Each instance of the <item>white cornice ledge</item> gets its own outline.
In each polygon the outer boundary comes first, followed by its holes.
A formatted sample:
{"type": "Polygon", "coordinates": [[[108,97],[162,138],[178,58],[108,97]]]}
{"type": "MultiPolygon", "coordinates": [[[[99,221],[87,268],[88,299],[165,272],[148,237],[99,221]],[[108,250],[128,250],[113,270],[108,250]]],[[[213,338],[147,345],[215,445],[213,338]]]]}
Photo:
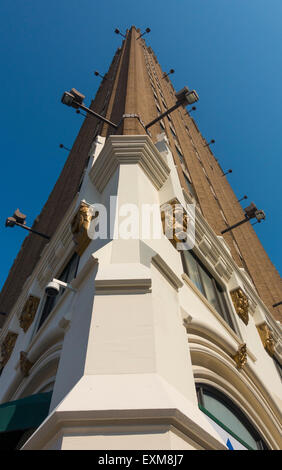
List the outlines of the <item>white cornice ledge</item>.
{"type": "Polygon", "coordinates": [[[150,279],[99,279],[101,280],[96,280],[95,285],[97,294],[116,293],[120,294],[122,293],[126,293],[129,291],[134,291],[134,293],[143,293],[150,292],[152,283],[150,279]]]}
{"type": "Polygon", "coordinates": [[[143,293],[150,292],[152,283],[150,270],[144,266],[137,263],[118,264],[110,264],[99,268],[95,281],[96,294],[115,293],[124,293],[128,291],[134,293],[134,292],[143,293]]]}
{"type": "Polygon", "coordinates": [[[152,262],[155,266],[169,282],[177,291],[183,286],[183,283],[167,264],[159,254],[156,255],[152,257],[152,262]]]}
{"type": "Polygon", "coordinates": [[[150,138],[145,135],[138,135],[134,136],[128,135],[120,135],[116,136],[109,136],[103,148],[89,173],[89,176],[92,182],[101,193],[116,170],[119,165],[124,164],[138,164],[149,178],[155,187],[159,190],[163,185],[169,176],[170,170],[168,166],[155,146],[150,138]]]}

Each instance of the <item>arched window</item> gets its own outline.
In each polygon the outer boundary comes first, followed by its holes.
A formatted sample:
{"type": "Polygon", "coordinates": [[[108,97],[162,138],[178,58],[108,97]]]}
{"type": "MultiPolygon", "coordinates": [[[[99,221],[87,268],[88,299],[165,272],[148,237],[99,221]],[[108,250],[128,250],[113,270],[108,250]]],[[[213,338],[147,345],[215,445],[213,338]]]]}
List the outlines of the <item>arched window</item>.
{"type": "Polygon", "coordinates": [[[262,439],[257,431],[245,415],[226,395],[214,388],[206,384],[196,384],[199,407],[208,417],[210,422],[214,426],[230,449],[239,449],[260,450],[269,449],[262,439]]]}

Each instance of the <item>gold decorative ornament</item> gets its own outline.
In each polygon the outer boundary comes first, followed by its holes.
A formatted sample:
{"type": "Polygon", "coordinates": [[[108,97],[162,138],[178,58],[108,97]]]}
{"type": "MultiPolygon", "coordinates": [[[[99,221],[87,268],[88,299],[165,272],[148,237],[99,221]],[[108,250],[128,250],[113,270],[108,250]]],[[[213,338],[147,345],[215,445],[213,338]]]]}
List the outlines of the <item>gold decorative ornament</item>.
{"type": "Polygon", "coordinates": [[[263,323],[257,326],[257,328],[263,345],[266,350],[270,356],[274,355],[275,346],[275,342],[274,337],[272,332],[269,328],[266,322],[263,323]]]}
{"type": "Polygon", "coordinates": [[[241,369],[246,364],[247,360],[247,351],[246,344],[244,344],[240,346],[236,354],[232,356],[232,357],[236,363],[238,369],[241,369]]]}
{"type": "Polygon", "coordinates": [[[25,333],[29,328],[33,321],[40,301],[40,298],[30,295],[27,300],[25,304],[19,319],[20,325],[22,329],[23,329],[25,333]]]}
{"type": "Polygon", "coordinates": [[[9,331],[4,340],[1,346],[1,368],[3,368],[7,363],[11,355],[15,345],[18,336],[19,335],[10,331],[9,331]]]}
{"type": "Polygon", "coordinates": [[[21,351],[20,354],[20,369],[24,376],[27,377],[31,368],[33,365],[33,363],[27,359],[27,353],[23,351],[21,351]]]}
{"type": "Polygon", "coordinates": [[[91,240],[88,235],[88,230],[90,226],[91,220],[98,216],[98,212],[96,212],[94,217],[91,207],[87,203],[81,202],[79,209],[71,223],[71,230],[73,234],[73,238],[76,245],[76,251],[79,256],[81,256],[89,244],[91,240]]]}
{"type": "Polygon", "coordinates": [[[173,200],[161,207],[161,218],[163,227],[163,231],[175,248],[177,247],[177,243],[184,243],[186,238],[179,238],[180,235],[187,233],[187,229],[189,221],[189,218],[185,210],[182,206],[177,199],[173,199],[173,200]]]}
{"type": "Polygon", "coordinates": [[[230,292],[230,293],[233,303],[236,312],[245,324],[247,325],[249,320],[249,312],[248,314],[249,308],[249,302],[248,298],[241,288],[236,289],[230,292]]]}

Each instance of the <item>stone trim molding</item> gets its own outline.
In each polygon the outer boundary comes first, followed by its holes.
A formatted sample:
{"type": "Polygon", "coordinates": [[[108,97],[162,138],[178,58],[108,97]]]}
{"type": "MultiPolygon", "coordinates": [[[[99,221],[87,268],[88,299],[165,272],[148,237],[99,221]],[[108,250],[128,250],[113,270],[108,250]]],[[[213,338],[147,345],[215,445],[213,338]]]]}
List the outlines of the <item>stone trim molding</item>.
{"type": "MultiPolygon", "coordinates": [[[[233,331],[232,337],[224,337],[223,335],[219,336],[218,331],[206,325],[206,323],[195,319],[191,316],[186,314],[188,313],[182,309],[183,323],[185,328],[188,335],[189,341],[189,346],[191,346],[191,338],[193,338],[192,342],[199,344],[208,344],[209,349],[218,352],[220,351],[225,354],[229,361],[232,359],[232,363],[234,364],[233,357],[236,353],[238,349],[242,346],[242,339],[237,336],[233,331]]],[[[254,364],[258,359],[256,357],[248,348],[248,357],[254,364]]]]}
{"type": "Polygon", "coordinates": [[[43,431],[32,437],[31,448],[28,440],[21,450],[39,450],[45,443],[46,438],[49,442],[52,437],[52,427],[58,433],[60,429],[68,435],[68,429],[74,435],[76,431],[79,435],[85,426],[87,434],[91,429],[94,434],[101,432],[103,434],[115,432],[129,433],[133,430],[141,434],[147,428],[148,433],[157,431],[160,426],[162,431],[177,430],[185,437],[192,441],[203,450],[226,450],[225,445],[204,430],[201,426],[194,422],[187,416],[177,409],[146,409],[141,409],[137,410],[114,410],[109,413],[105,410],[90,412],[77,411],[67,412],[61,412],[56,416],[52,416],[47,429],[47,422],[44,431],[46,433],[43,437],[43,431]]]}
{"type": "Polygon", "coordinates": [[[107,293],[116,294],[120,294],[128,292],[126,291],[131,291],[137,293],[146,293],[151,292],[151,288],[152,282],[151,278],[142,278],[138,279],[138,278],[131,279],[127,278],[128,279],[98,279],[95,281],[96,293],[99,294],[109,294],[107,293]]]}
{"type": "Polygon", "coordinates": [[[101,193],[120,164],[139,164],[154,186],[159,190],[163,185],[169,176],[170,170],[150,138],[146,135],[128,136],[130,135],[118,136],[111,135],[108,138],[102,150],[93,165],[89,173],[89,177],[100,193],[101,193]]]}
{"type": "Polygon", "coordinates": [[[228,324],[208,301],[190,279],[186,273],[182,273],[182,278],[186,284],[190,287],[199,298],[217,319],[228,332],[236,341],[239,345],[242,341],[236,334],[228,324]]]}
{"type": "Polygon", "coordinates": [[[174,289],[178,291],[183,285],[183,283],[179,278],[167,264],[158,253],[156,255],[152,257],[151,261],[153,265],[157,268],[166,280],[171,284],[174,289]]]}

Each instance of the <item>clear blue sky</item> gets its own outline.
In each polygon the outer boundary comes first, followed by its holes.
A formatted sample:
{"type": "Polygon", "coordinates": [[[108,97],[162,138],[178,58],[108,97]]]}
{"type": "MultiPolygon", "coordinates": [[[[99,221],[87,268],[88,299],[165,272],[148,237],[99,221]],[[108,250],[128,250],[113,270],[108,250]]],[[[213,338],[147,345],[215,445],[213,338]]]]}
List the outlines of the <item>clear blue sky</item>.
{"type": "Polygon", "coordinates": [[[80,127],[82,118],[60,103],[62,92],[74,86],[86,95],[86,104],[95,95],[100,79],[93,76],[94,69],[105,73],[122,38],[112,33],[117,26],[122,31],[134,24],[143,30],[149,26],[152,31],[145,39],[157,55],[163,70],[176,69],[172,81],[177,90],[186,85],[196,89],[200,98],[194,117],[205,138],[217,140],[212,149],[224,169],[233,168],[233,173],[227,177],[239,199],[246,193],[249,197],[245,205],[253,201],[266,212],[266,222],[254,226],[274,265],[282,272],[281,232],[282,228],[281,206],[282,140],[281,126],[282,84],[282,0],[147,0],[110,0],[103,2],[92,0],[2,0],[0,5],[1,83],[1,156],[0,239],[1,255],[0,288],[4,281],[27,232],[18,228],[8,229],[4,227],[5,220],[18,207],[28,215],[27,222],[30,226],[40,212],[67,158],[67,152],[59,149],[59,142],[71,147],[80,127]]]}

